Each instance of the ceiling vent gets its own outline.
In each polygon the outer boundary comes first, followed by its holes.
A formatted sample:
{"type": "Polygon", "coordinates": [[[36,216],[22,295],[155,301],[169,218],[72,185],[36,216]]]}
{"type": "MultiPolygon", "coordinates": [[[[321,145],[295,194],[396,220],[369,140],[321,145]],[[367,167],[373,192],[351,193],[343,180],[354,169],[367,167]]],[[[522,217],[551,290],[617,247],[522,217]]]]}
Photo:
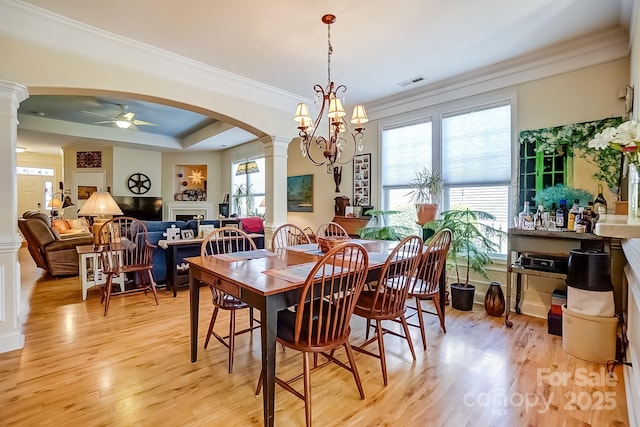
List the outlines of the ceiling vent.
{"type": "Polygon", "coordinates": [[[417,76],[410,79],[397,83],[402,87],[407,87],[416,84],[425,80],[426,79],[422,76],[417,76]]]}

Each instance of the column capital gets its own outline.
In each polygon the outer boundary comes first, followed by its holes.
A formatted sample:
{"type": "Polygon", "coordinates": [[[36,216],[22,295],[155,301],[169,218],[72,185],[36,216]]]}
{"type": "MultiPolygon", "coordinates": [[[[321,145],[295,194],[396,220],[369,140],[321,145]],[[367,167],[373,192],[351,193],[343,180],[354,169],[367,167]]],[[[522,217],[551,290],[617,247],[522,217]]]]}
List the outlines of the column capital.
{"type": "Polygon", "coordinates": [[[276,136],[268,136],[259,139],[259,141],[263,143],[266,155],[280,154],[285,156],[287,155],[288,147],[292,140],[291,138],[276,136]]]}
{"type": "Polygon", "coordinates": [[[4,99],[10,99],[18,104],[28,98],[28,92],[26,87],[20,84],[2,80],[0,80],[0,96],[4,99]]]}

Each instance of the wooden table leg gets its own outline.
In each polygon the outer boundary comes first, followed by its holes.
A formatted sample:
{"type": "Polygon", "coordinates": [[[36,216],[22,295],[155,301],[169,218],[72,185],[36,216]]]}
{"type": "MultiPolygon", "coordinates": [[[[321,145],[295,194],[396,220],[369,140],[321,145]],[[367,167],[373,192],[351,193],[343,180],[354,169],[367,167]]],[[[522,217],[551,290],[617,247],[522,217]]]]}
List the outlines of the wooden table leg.
{"type": "Polygon", "coordinates": [[[446,305],[446,270],[444,267],[440,277],[439,292],[439,302],[441,310],[442,316],[442,322],[445,323],[445,317],[446,313],[445,309],[446,305]]]}
{"type": "Polygon", "coordinates": [[[273,427],[274,423],[275,399],[275,367],[276,345],[277,309],[274,305],[274,298],[266,297],[265,307],[261,314],[262,367],[263,377],[263,398],[264,426],[273,427]]]}
{"type": "MultiPolygon", "coordinates": [[[[200,290],[199,281],[195,279],[190,270],[189,278],[190,300],[190,306],[191,352],[191,360],[194,364],[197,360],[198,322],[199,314],[199,296],[200,290]]],[[[275,350],[275,344],[274,346],[274,352],[275,350]]]]}

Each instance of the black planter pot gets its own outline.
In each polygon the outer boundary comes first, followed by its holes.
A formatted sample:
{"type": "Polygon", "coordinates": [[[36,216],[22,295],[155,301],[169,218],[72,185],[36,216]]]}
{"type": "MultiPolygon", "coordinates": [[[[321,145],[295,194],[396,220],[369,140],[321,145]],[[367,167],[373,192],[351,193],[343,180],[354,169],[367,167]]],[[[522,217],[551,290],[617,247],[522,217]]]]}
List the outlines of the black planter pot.
{"type": "Polygon", "coordinates": [[[468,285],[466,288],[464,284],[454,283],[450,285],[451,291],[451,304],[453,308],[464,311],[471,311],[473,307],[474,296],[475,292],[475,285],[468,285]]]}

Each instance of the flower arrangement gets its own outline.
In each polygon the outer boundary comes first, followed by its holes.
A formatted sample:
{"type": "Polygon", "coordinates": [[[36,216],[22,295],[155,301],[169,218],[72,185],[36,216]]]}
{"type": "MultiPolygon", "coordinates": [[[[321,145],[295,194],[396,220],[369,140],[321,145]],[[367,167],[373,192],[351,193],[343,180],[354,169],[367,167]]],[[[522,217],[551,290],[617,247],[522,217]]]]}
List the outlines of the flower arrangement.
{"type": "Polygon", "coordinates": [[[611,149],[623,153],[625,160],[628,164],[640,164],[638,153],[638,143],[640,143],[640,125],[635,119],[621,123],[618,127],[609,127],[596,134],[592,140],[588,142],[588,147],[600,150],[611,149]]]}

